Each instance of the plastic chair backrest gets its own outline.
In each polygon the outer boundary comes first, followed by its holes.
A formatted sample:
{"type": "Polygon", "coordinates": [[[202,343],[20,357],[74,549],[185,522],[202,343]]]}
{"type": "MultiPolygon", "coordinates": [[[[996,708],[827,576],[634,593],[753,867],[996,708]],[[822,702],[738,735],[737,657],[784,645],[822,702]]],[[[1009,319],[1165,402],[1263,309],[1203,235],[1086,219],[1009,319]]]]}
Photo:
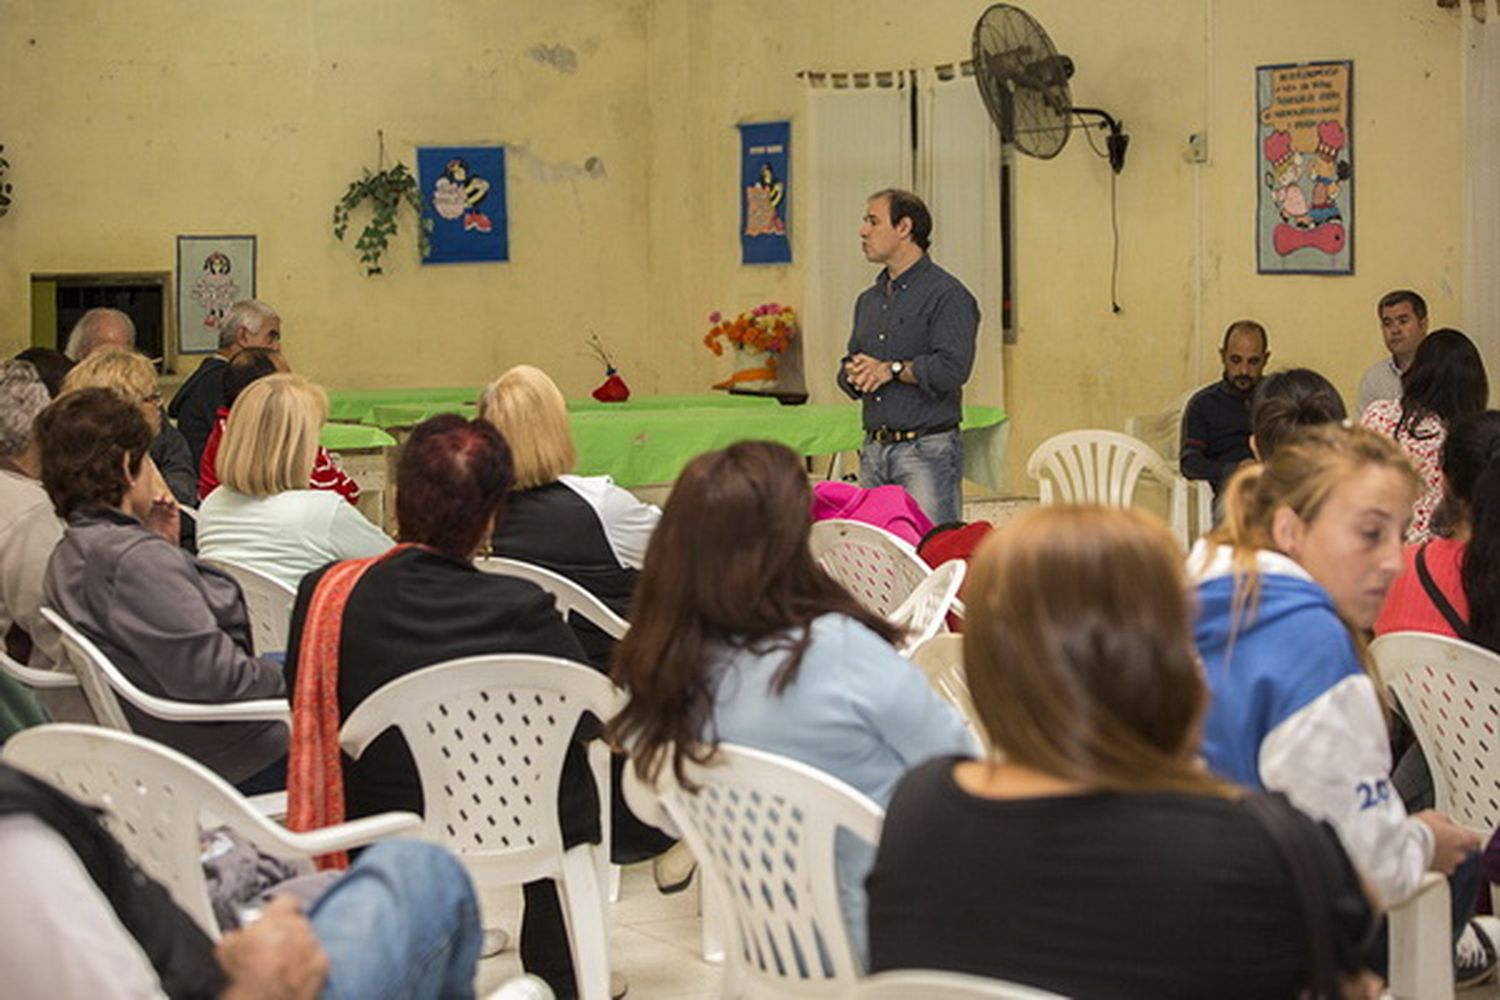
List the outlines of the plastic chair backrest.
{"type": "Polygon", "coordinates": [[[953,609],[965,576],[967,564],[960,560],[951,560],[930,573],[916,588],[890,617],[893,622],[910,630],[900,649],[904,655],[946,629],[946,619],[949,611],[953,609]]]}
{"type": "Polygon", "coordinates": [[[499,557],[487,557],[474,560],[475,566],[483,571],[527,580],[537,585],[554,597],[559,613],[566,619],[572,614],[577,614],[614,639],[621,639],[629,629],[629,623],[604,604],[602,600],[575,582],[551,570],[524,561],[499,557]]]}
{"type": "Polygon", "coordinates": [[[1380,677],[1403,705],[1430,767],[1436,795],[1436,807],[1462,826],[1488,834],[1500,824],[1500,656],[1480,647],[1444,636],[1414,632],[1395,632],[1380,637],[1369,647],[1380,677]]]}
{"type": "Polygon", "coordinates": [[[840,828],[871,844],[877,843],[884,811],[865,795],[821,771],[779,755],[722,743],[708,765],[685,764],[685,777],[698,790],[691,793],[667,776],[661,783],[662,803],[685,836],[709,878],[710,887],[730,928],[726,952],[732,978],[749,986],[750,995],[839,996],[860,974],[842,919],[835,859],[835,835],[840,828]]]}
{"type": "Polygon", "coordinates": [[[964,671],[963,654],[963,635],[954,633],[945,633],[932,636],[907,654],[914,664],[923,671],[934,690],[957,709],[977,741],[988,752],[989,741],[975,711],[964,671]]]}
{"type": "Polygon", "coordinates": [[[239,585],[246,605],[251,627],[254,649],[258,655],[286,650],[296,591],[281,581],[257,569],[226,560],[202,559],[205,563],[222,571],[233,578],[239,585]]]}
{"type": "Polygon", "coordinates": [[[0,650],[0,672],[21,684],[33,690],[41,690],[79,687],[79,679],[68,669],[37,669],[21,663],[0,650]]]}
{"type": "Polygon", "coordinates": [[[289,703],[285,698],[262,699],[220,703],[185,702],[149,694],[131,682],[96,644],[54,610],[43,607],[40,613],[59,631],[64,652],[99,723],[113,729],[128,732],[133,730],[121,706],[121,698],[145,714],[167,721],[183,722],[278,721],[290,725],[289,703]]]}
{"type": "Polygon", "coordinates": [[[932,571],[911,546],[883,529],[862,522],[840,519],[829,519],[812,523],[809,539],[813,558],[867,608],[888,618],[932,571]]]}
{"type": "Polygon", "coordinates": [[[924,1000],[1061,1000],[1061,995],[1028,986],[960,973],[929,970],[896,970],[882,973],[866,978],[847,994],[848,1000],[910,1000],[915,997],[924,1000]]]}
{"type": "MultiPolygon", "coordinates": [[[[620,702],[618,692],[606,677],[592,669],[564,659],[538,655],[502,654],[456,659],[417,670],[387,684],[359,704],[344,722],[340,738],[343,749],[356,759],[385,730],[396,727],[408,745],[421,779],[425,813],[423,834],[463,856],[477,878],[489,870],[491,884],[516,884],[555,874],[564,849],[558,821],[558,793],[564,759],[577,723],[586,711],[606,721],[620,702]]],[[[608,770],[594,774],[606,815],[609,801],[608,770]]]]}
{"type": "Polygon", "coordinates": [[[174,899],[211,937],[219,936],[201,861],[200,826],[228,826],[268,853],[288,857],[308,857],[333,849],[351,847],[417,827],[418,817],[411,813],[389,813],[306,834],[293,834],[270,822],[226,781],[201,764],[159,743],[128,733],[75,724],[51,724],[28,729],[11,737],[2,748],[5,760],[89,804],[103,808],[105,824],[132,857],[149,874],[163,883],[174,899]]]}
{"type": "Polygon", "coordinates": [[[1154,449],[1129,435],[1107,430],[1080,430],[1058,434],[1039,445],[1028,459],[1027,472],[1039,485],[1041,503],[1090,503],[1114,506],[1132,506],[1138,480],[1145,473],[1168,486],[1170,497],[1169,522],[1186,546],[1187,538],[1186,480],[1154,449]]]}

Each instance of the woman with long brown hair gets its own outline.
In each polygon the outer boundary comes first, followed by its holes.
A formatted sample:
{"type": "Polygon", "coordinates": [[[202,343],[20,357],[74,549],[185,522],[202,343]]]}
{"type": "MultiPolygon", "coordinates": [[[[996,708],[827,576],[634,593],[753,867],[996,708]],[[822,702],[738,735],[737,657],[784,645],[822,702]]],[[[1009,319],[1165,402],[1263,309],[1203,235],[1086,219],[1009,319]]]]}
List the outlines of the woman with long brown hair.
{"type": "MultiPolygon", "coordinates": [[[[899,629],[864,608],[817,565],[809,551],[810,493],[801,460],[789,448],[768,442],[744,442],[694,458],[679,476],[649,547],[635,600],[632,628],[616,649],[614,676],[631,698],[610,726],[613,739],[629,749],[637,774],[649,784],[667,766],[679,774],[683,760],[707,761],[721,740],[785,755],[827,772],[884,804],[903,772],[935,754],[972,751],[972,741],[957,713],[934,693],[923,675],[891,647],[899,629]]],[[[864,929],[862,879],[871,854],[852,850],[839,859],[846,922],[860,952],[864,929]]]]}
{"type": "MultiPolygon", "coordinates": [[[[1192,644],[1190,592],[1175,541],[1165,527],[1141,512],[1109,508],[1058,506],[1028,511],[986,542],[973,563],[964,636],[965,668],[975,709],[995,751],[990,759],[939,758],[912,772],[900,784],[888,810],[876,865],[868,880],[872,969],[935,968],[1003,978],[1077,997],[1298,997],[1313,979],[1309,940],[1287,863],[1236,789],[1203,771],[1195,761],[1206,689],[1192,644]]],[[[1341,972],[1355,973],[1369,910],[1336,837],[1277,800],[1259,801],[1300,838],[1327,889],[1341,972]]]]}

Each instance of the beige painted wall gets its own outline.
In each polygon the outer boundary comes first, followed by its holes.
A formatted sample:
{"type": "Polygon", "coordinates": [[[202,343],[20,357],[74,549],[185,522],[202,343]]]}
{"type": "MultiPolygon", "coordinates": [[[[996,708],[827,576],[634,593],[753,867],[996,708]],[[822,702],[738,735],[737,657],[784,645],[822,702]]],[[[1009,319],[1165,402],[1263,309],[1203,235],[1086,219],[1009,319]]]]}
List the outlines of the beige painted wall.
{"type": "MultiPolygon", "coordinates": [[[[806,177],[803,92],[797,69],[897,68],[963,59],[981,0],[760,0],[507,0],[503,3],[372,4],[341,0],[274,0],[213,10],[181,0],[92,5],[89,19],[38,0],[0,0],[0,136],[11,162],[17,205],[0,224],[0,350],[23,347],[29,322],[28,276],[35,271],[171,268],[177,232],[257,232],[261,238],[261,294],[287,314],[288,349],[298,367],[333,387],[468,384],[522,359],[546,366],[570,394],[586,392],[600,375],[581,347],[591,328],[607,340],[637,391],[697,391],[725,370],[699,343],[709,309],[740,309],[768,298],[805,302],[806,227],[793,211],[794,266],[738,266],[736,121],[790,117],[794,123],[793,178],[806,177]],[[329,232],[328,212],[350,178],[375,157],[375,129],[410,164],[415,143],[495,141],[510,145],[512,263],[419,268],[408,236],[394,248],[387,276],[368,280],[329,232]],[[560,45],[577,57],[573,73],[532,53],[560,45]],[[590,179],[581,164],[596,155],[606,176],[590,179]]],[[[1372,302],[1386,289],[1407,283],[1427,293],[1436,323],[1460,323],[1462,137],[1457,16],[1425,0],[1328,0],[1311,23],[1306,4],[1289,0],[1119,0],[1110,4],[1031,0],[1024,4],[1077,62],[1074,102],[1107,106],[1131,132],[1130,162],[1118,181],[1121,313],[1109,311],[1109,172],[1078,136],[1056,161],[1019,160],[1017,257],[1020,344],[1007,350],[1007,400],[1013,419],[1011,486],[1025,490],[1024,456],[1047,435],[1076,426],[1116,426],[1215,376],[1217,336],[1230,318],[1251,314],[1269,325],[1276,363],[1318,366],[1351,394],[1359,371],[1380,353],[1372,302]],[[1356,276],[1343,278],[1263,277],[1254,274],[1254,66],[1322,57],[1355,59],[1356,276]],[[1208,132],[1212,160],[1198,167],[1181,156],[1188,133],[1208,132]]]]}
{"type": "Polygon", "coordinates": [[[523,359],[546,365],[573,392],[597,383],[602,373],[581,351],[593,329],[629,360],[646,307],[645,1],[641,0],[509,0],[504,3],[370,3],[353,0],[271,0],[206,7],[181,0],[89,4],[90,14],[38,0],[0,0],[0,136],[12,165],[16,204],[0,226],[0,347],[19,349],[29,327],[27,285],[31,272],[103,269],[173,269],[177,233],[256,232],[260,240],[259,295],[284,312],[288,353],[297,367],[333,387],[474,384],[523,359]],[[384,277],[365,278],[352,248],[331,236],[330,209],[362,167],[376,163],[376,129],[383,129],[388,152],[415,166],[415,144],[494,141],[508,145],[512,254],[510,264],[419,266],[409,228],[391,249],[384,277]],[[577,60],[570,71],[533,53],[556,45],[577,60]],[[592,156],[602,161],[605,176],[595,179],[582,166],[592,156]]]}

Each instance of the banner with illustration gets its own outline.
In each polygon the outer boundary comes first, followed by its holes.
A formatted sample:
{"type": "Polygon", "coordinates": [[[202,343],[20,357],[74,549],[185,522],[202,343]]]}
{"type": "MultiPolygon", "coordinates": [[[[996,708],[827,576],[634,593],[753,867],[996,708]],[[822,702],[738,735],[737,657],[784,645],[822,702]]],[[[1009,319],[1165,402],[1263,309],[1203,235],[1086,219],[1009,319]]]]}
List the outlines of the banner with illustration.
{"type": "Polygon", "coordinates": [[[1257,177],[1258,181],[1257,258],[1259,273],[1353,274],[1354,223],[1352,169],[1352,60],[1257,67],[1257,177]]]}
{"type": "Polygon", "coordinates": [[[742,155],[740,190],[740,227],[743,264],[779,264],[792,262],[789,233],[790,211],[790,122],[740,124],[742,155]]]}
{"type": "Polygon", "coordinates": [[[508,223],[505,170],[505,149],[499,146],[467,146],[463,147],[422,147],[417,150],[418,176],[424,207],[424,217],[431,220],[430,252],[423,264],[498,261],[508,261],[508,223]]]}

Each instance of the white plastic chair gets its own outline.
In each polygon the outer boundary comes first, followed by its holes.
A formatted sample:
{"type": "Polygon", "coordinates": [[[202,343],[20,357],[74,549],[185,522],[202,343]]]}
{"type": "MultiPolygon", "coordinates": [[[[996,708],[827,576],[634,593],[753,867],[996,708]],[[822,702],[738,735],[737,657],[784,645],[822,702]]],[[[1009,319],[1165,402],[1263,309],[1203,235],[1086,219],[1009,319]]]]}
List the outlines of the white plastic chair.
{"type": "Polygon", "coordinates": [[[685,777],[698,791],[688,792],[668,775],[661,782],[662,803],[688,841],[703,868],[714,905],[727,923],[725,996],[784,997],[841,996],[859,977],[859,966],[847,936],[841,910],[835,861],[835,835],[840,828],[869,843],[878,843],[884,810],[862,793],[816,769],[777,755],[722,743],[713,761],[706,765],[686,764],[685,777]]]}
{"type": "Polygon", "coordinates": [[[254,649],[257,654],[283,651],[287,648],[291,617],[297,592],[280,580],[254,568],[226,560],[202,559],[203,562],[226,573],[238,583],[245,601],[251,626],[254,649]]]}
{"type": "Polygon", "coordinates": [[[1114,506],[1132,506],[1139,478],[1145,473],[1166,485],[1169,492],[1169,523],[1186,547],[1188,540],[1186,482],[1172,465],[1150,446],[1128,435],[1108,430],[1080,430],[1058,434],[1039,445],[1028,459],[1027,474],[1039,483],[1041,503],[1093,503],[1114,506]]]}
{"type": "Polygon", "coordinates": [[[34,668],[19,662],[0,649],[0,671],[22,685],[33,690],[46,690],[79,687],[79,680],[73,673],[63,669],[50,670],[34,668]]]}
{"type": "Polygon", "coordinates": [[[614,639],[621,639],[629,629],[629,622],[618,615],[596,596],[575,582],[551,570],[524,561],[499,557],[485,557],[474,560],[475,566],[483,571],[527,580],[537,585],[554,597],[559,613],[566,619],[573,614],[577,614],[614,639]]]}
{"type": "Polygon", "coordinates": [[[864,522],[842,519],[829,519],[813,522],[810,534],[810,547],[815,560],[867,608],[884,617],[890,617],[932,571],[908,543],[887,531],[864,522]]]}
{"type": "Polygon", "coordinates": [[[882,973],[866,978],[846,994],[848,1000],[981,1000],[1061,1000],[1061,995],[1031,987],[978,976],[945,971],[923,970],[896,970],[882,973]]]}
{"type": "Polygon", "coordinates": [[[126,733],[133,730],[121,707],[120,697],[145,714],[165,721],[184,722],[279,721],[290,726],[289,702],[284,698],[256,699],[235,702],[209,703],[186,702],[153,695],[143,691],[127,678],[96,644],[54,610],[43,607],[40,613],[59,631],[63,652],[100,724],[126,733]]]}
{"type": "Polygon", "coordinates": [[[945,633],[932,636],[917,646],[907,654],[914,664],[922,670],[934,690],[957,709],[980,745],[988,752],[990,744],[975,712],[965,674],[963,660],[963,636],[956,633],[945,633]]]}
{"type": "Polygon", "coordinates": [[[219,936],[200,859],[200,828],[226,825],[270,855],[305,859],[416,830],[421,820],[414,812],[389,812],[310,832],[293,833],[270,821],[221,777],[181,753],[140,736],[90,726],[51,724],[25,730],[7,740],[2,753],[8,762],[105,811],[105,823],[141,868],[164,884],[174,899],[213,939],[219,936]]]}
{"type": "Polygon", "coordinates": [[[1450,892],[1446,877],[1428,872],[1413,897],[1388,911],[1389,931],[1388,939],[1389,981],[1384,997],[1390,1000],[1454,1000],[1454,987],[1450,892]]]}
{"type": "Polygon", "coordinates": [[[446,846],[461,858],[480,891],[545,879],[556,880],[573,954],[580,994],[585,1000],[609,1000],[605,889],[609,839],[610,789],[609,752],[601,740],[589,744],[589,761],[599,798],[603,844],[584,844],[565,850],[558,820],[558,795],[565,756],[577,723],[586,711],[605,721],[615,712],[621,696],[605,676],[576,663],[547,656],[504,654],[457,659],[412,672],[380,688],[348,715],[341,733],[342,748],[356,759],[385,730],[397,728],[409,747],[421,780],[425,813],[420,835],[446,846]]]}
{"type": "Polygon", "coordinates": [[[966,572],[966,564],[961,560],[950,560],[931,572],[890,616],[892,622],[910,630],[899,651],[905,655],[934,636],[947,631],[947,615],[955,607],[966,572]]]}
{"type": "Polygon", "coordinates": [[[1488,836],[1500,825],[1500,656],[1480,647],[1448,637],[1428,633],[1402,632],[1383,635],[1371,644],[1370,651],[1382,681],[1400,699],[1430,767],[1436,796],[1436,807],[1459,824],[1488,836]]]}

